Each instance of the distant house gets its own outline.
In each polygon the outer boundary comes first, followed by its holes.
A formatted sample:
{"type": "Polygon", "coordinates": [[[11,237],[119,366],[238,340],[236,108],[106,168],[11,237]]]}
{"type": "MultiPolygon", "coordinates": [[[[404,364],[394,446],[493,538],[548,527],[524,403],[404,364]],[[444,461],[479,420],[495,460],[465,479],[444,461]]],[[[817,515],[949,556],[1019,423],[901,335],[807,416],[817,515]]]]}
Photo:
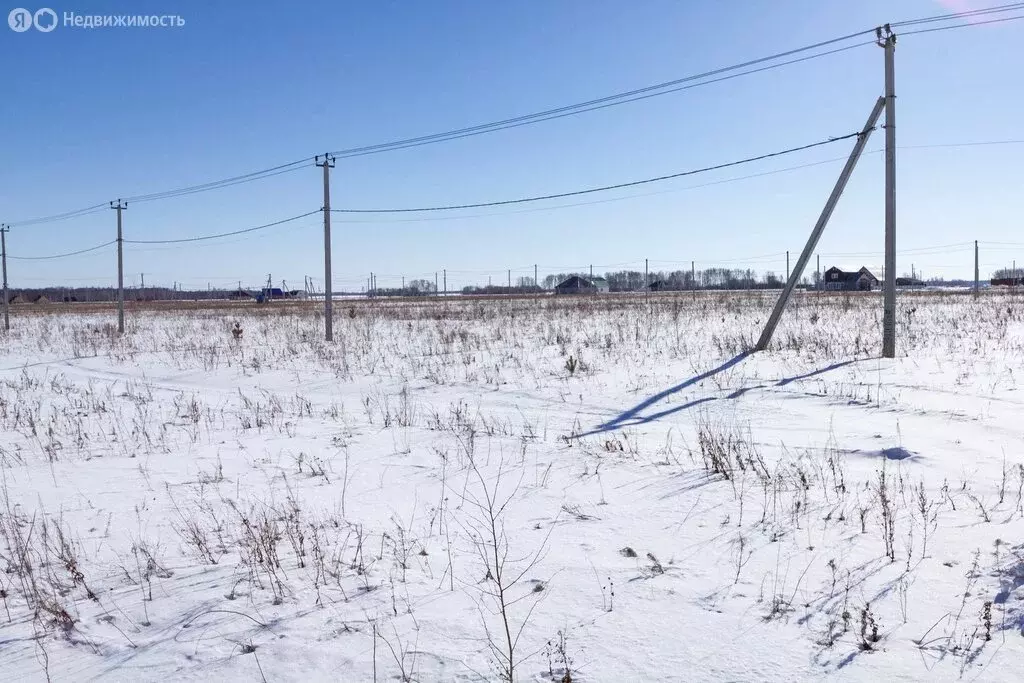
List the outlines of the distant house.
{"type": "Polygon", "coordinates": [[[895,283],[897,287],[924,287],[926,283],[919,279],[911,277],[897,277],[895,283]]]}
{"type": "Polygon", "coordinates": [[[991,279],[990,284],[993,286],[1019,286],[1024,285],[1024,277],[1010,277],[1006,278],[995,278],[991,279]]]}
{"type": "Polygon", "coordinates": [[[291,292],[287,292],[279,288],[264,288],[261,293],[265,300],[271,300],[293,298],[296,296],[291,292]]]}
{"type": "Polygon", "coordinates": [[[50,303],[50,299],[45,295],[40,294],[32,300],[32,303],[37,304],[46,304],[50,303]]]}
{"type": "Polygon", "coordinates": [[[851,291],[870,291],[880,285],[879,281],[865,266],[856,271],[844,271],[837,267],[833,267],[824,272],[824,288],[828,290],[851,291]]]}
{"type": "Polygon", "coordinates": [[[245,290],[239,289],[238,290],[231,292],[228,296],[229,299],[236,300],[245,300],[250,299],[254,296],[249,292],[245,290]]]}
{"type": "Polygon", "coordinates": [[[554,289],[555,294],[583,294],[587,293],[592,294],[609,292],[609,287],[607,281],[602,278],[595,278],[591,279],[578,276],[571,276],[564,281],[556,285],[554,289]]]}
{"type": "Polygon", "coordinates": [[[666,291],[668,288],[668,284],[663,280],[655,280],[648,285],[647,288],[650,291],[666,291]]]}
{"type": "Polygon", "coordinates": [[[22,304],[27,303],[25,296],[21,294],[17,294],[10,297],[9,302],[11,304],[22,304]]]}

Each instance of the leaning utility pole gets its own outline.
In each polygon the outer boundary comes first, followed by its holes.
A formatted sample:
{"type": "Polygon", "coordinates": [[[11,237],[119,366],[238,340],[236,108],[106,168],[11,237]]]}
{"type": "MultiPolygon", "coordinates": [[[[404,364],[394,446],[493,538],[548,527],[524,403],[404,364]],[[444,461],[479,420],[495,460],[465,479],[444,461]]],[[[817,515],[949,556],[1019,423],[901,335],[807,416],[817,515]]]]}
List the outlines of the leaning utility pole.
{"type": "Polygon", "coordinates": [[[323,168],[323,192],[324,238],[324,260],[325,274],[324,297],[325,341],[333,341],[332,277],[331,256],[330,193],[330,168],[335,167],[335,157],[326,154],[315,158],[316,165],[323,168]]]}
{"type": "Polygon", "coordinates": [[[123,245],[122,222],[122,211],[126,208],[127,204],[119,199],[115,202],[110,202],[110,207],[116,211],[117,225],[117,263],[118,273],[117,277],[118,289],[118,330],[119,334],[124,334],[124,302],[123,279],[123,245]]]}
{"type": "Polygon", "coordinates": [[[0,255],[2,255],[2,277],[3,299],[4,327],[5,332],[10,330],[9,317],[9,303],[7,274],[6,241],[5,237],[8,230],[8,225],[0,225],[0,255]]]}
{"type": "Polygon", "coordinates": [[[885,105],[885,97],[879,97],[858,137],[853,149],[836,183],[802,252],[797,261],[756,345],[755,350],[762,351],[767,348],[787,303],[797,282],[801,276],[854,169],[885,105]]]}
{"type": "Polygon", "coordinates": [[[878,44],[885,49],[885,269],[885,277],[882,356],[888,358],[895,358],[896,272],[896,208],[895,175],[896,153],[895,124],[894,52],[896,41],[896,36],[887,24],[877,30],[878,44]]]}

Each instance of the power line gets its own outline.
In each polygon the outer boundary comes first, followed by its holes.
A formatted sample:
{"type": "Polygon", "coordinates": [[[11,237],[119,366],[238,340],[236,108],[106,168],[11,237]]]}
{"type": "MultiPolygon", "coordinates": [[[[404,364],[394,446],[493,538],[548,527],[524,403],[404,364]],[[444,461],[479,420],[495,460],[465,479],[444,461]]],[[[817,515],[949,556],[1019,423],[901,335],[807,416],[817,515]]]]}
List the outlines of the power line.
{"type": "Polygon", "coordinates": [[[1024,19],[1024,14],[1013,16],[974,22],[966,24],[959,24],[934,27],[902,32],[900,36],[919,34],[954,29],[964,28],[1012,21],[1020,19],[1024,19]]]}
{"type": "Polygon", "coordinates": [[[1019,2],[996,6],[971,10],[960,11],[947,14],[890,23],[890,27],[896,27],[909,26],[935,22],[966,18],[971,18],[977,16],[1024,9],[1024,2],[1019,2]]]}
{"type": "Polygon", "coordinates": [[[56,259],[92,252],[115,244],[117,240],[112,240],[99,245],[75,251],[64,253],[50,255],[36,256],[16,256],[8,255],[7,258],[17,260],[30,260],[34,261],[56,259]]]}
{"type": "MultiPolygon", "coordinates": [[[[336,151],[333,155],[345,158],[392,151],[453,140],[592,111],[755,73],[833,54],[874,43],[870,41],[840,47],[753,69],[748,68],[844,42],[873,33],[875,29],[868,29],[697,74],[581,102],[488,123],[421,136],[336,151]]],[[[143,202],[174,198],[233,186],[298,170],[313,157],[306,158],[244,174],[176,189],[124,197],[128,202],[143,202]]],[[[966,19],[1024,9],[1024,2],[895,22],[889,25],[896,27],[966,19]]],[[[67,212],[10,222],[12,226],[21,227],[59,221],[81,216],[107,208],[105,203],[67,212]]],[[[1022,19],[1024,15],[909,31],[905,35],[1022,19]]]]}
{"type": "MultiPolygon", "coordinates": [[[[835,44],[872,33],[873,29],[834,38],[809,45],[645,87],[573,104],[489,123],[417,137],[346,149],[331,153],[335,156],[347,158],[442,142],[576,114],[709,84],[784,66],[871,44],[874,41],[867,41],[713,79],[708,78],[835,44]]],[[[126,201],[135,203],[174,198],[268,178],[300,169],[314,157],[305,158],[253,172],[196,185],[158,192],[122,197],[126,201]]],[[[16,227],[41,224],[75,217],[107,208],[105,203],[64,213],[32,218],[8,223],[16,227]]]]}
{"type": "Polygon", "coordinates": [[[567,192],[506,200],[441,206],[402,208],[368,209],[331,209],[332,213],[403,213],[444,211],[507,205],[563,198],[619,189],[668,180],[731,167],[789,154],[837,142],[859,136],[861,131],[800,146],[725,163],[651,178],[567,192]]]}
{"type": "Polygon", "coordinates": [[[108,209],[110,204],[105,203],[57,214],[9,223],[10,226],[24,227],[43,223],[60,221],[87,215],[108,209]]]}
{"type": "Polygon", "coordinates": [[[156,240],[124,240],[125,243],[136,244],[172,244],[194,242],[202,241],[249,233],[277,226],[298,220],[320,212],[320,209],[312,211],[270,223],[249,228],[216,234],[199,236],[187,238],[156,240]]]}
{"type": "Polygon", "coordinates": [[[303,165],[311,161],[312,157],[303,159],[274,167],[217,181],[213,181],[198,185],[144,195],[137,195],[123,198],[127,202],[139,203],[184,196],[201,192],[223,188],[272,177],[302,169],[303,165]]]}
{"type": "MultiPolygon", "coordinates": [[[[638,90],[606,97],[588,102],[492,123],[425,136],[365,147],[331,152],[337,157],[348,158],[393,151],[464,138],[566,117],[694,88],[761,72],[873,44],[874,40],[854,44],[762,67],[720,77],[670,88],[673,84],[693,81],[776,58],[777,55],[676,80],[638,90]],[[664,90],[648,92],[659,88],[669,88],[664,90]]],[[[823,45],[847,39],[851,36],[847,36],[817,45],[823,45]]],[[[780,54],[796,54],[799,49],[780,54]]],[[[870,31],[851,35],[856,36],[870,31]]]]}

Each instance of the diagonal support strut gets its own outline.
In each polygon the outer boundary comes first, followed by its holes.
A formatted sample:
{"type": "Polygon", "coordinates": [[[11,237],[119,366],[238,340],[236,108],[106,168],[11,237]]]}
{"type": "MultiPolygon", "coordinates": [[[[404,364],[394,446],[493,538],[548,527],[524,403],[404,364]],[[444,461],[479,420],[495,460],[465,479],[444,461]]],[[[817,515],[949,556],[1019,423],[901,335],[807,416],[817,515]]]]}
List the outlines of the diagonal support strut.
{"type": "Polygon", "coordinates": [[[763,351],[768,347],[783,312],[796,284],[802,276],[805,268],[839,200],[877,122],[884,108],[886,101],[884,97],[879,97],[858,137],[853,149],[816,223],[808,240],[795,265],[764,329],[755,347],[755,351],[763,351]]]}

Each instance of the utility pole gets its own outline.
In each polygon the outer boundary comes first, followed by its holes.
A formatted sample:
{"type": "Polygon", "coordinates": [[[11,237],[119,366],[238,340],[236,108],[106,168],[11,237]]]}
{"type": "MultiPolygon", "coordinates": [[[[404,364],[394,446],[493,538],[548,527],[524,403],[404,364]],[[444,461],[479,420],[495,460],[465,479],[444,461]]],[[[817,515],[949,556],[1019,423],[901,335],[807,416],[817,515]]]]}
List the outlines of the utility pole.
{"type": "Polygon", "coordinates": [[[117,262],[118,274],[117,278],[118,290],[117,298],[118,306],[118,330],[119,334],[124,334],[124,302],[123,279],[123,244],[122,221],[122,212],[128,205],[119,199],[115,202],[110,202],[110,207],[116,211],[117,227],[117,262]]]}
{"type": "Polygon", "coordinates": [[[324,254],[324,268],[325,274],[324,297],[325,341],[333,341],[333,318],[331,248],[330,171],[335,165],[335,158],[327,153],[322,156],[317,156],[315,160],[316,165],[323,168],[323,190],[324,254]]]}
{"type": "Polygon", "coordinates": [[[435,296],[439,295],[438,294],[438,274],[436,270],[435,272],[435,296]]]}
{"type": "Polygon", "coordinates": [[[646,291],[649,287],[649,260],[645,258],[645,276],[644,287],[646,291]]]}
{"type": "Polygon", "coordinates": [[[540,287],[538,277],[538,267],[535,263],[534,268],[534,288],[539,291],[540,287]]]}
{"type": "Polygon", "coordinates": [[[695,261],[691,260],[691,286],[693,293],[693,298],[696,299],[697,284],[695,278],[695,261]]]}
{"type": "Polygon", "coordinates": [[[787,250],[786,253],[786,277],[787,281],[788,281],[790,273],[790,257],[789,250],[787,250]]]}
{"type": "Polygon", "coordinates": [[[509,268],[508,273],[508,289],[511,290],[511,271],[509,268]]]}
{"type": "Polygon", "coordinates": [[[896,274],[896,160],[895,115],[894,56],[896,37],[887,24],[877,30],[878,44],[885,49],[885,272],[885,278],[882,355],[886,358],[895,358],[896,274]]]}
{"type": "Polygon", "coordinates": [[[0,225],[0,255],[2,255],[2,277],[3,299],[4,325],[5,332],[9,331],[10,327],[9,320],[9,302],[7,273],[6,234],[9,229],[7,225],[0,225]]]}
{"type": "Polygon", "coordinates": [[[447,282],[446,269],[442,269],[443,281],[443,290],[446,295],[447,293],[447,282]]]}
{"type": "Polygon", "coordinates": [[[590,280],[591,279],[593,279],[593,267],[592,263],[589,267],[590,280]]]}

